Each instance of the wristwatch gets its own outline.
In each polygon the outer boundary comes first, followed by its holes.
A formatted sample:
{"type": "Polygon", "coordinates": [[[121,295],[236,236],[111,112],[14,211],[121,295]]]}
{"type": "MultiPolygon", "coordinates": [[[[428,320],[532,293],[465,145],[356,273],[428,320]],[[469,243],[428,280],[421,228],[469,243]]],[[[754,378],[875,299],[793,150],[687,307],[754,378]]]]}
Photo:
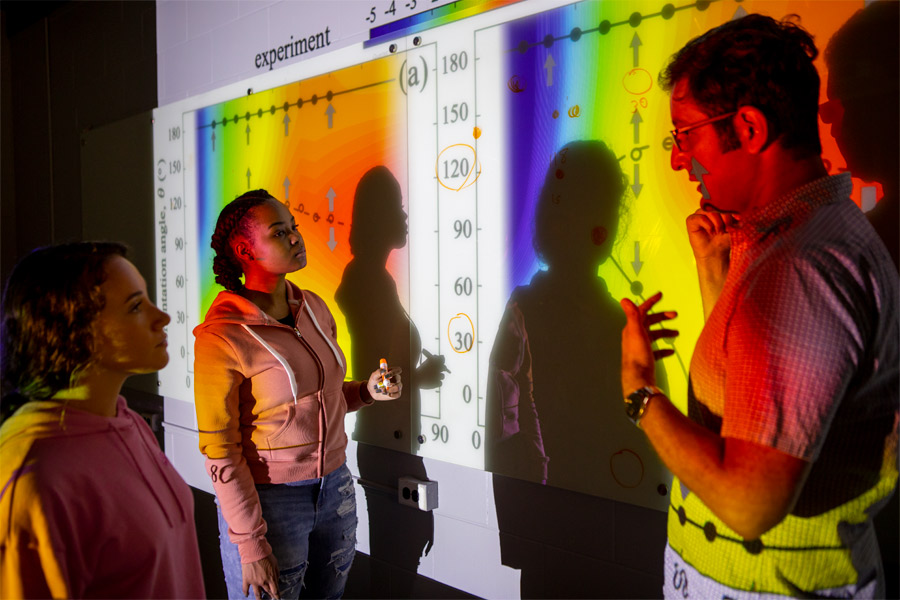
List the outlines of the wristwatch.
{"type": "Polygon", "coordinates": [[[639,426],[639,422],[643,415],[650,398],[656,395],[665,395],[662,390],[654,386],[646,386],[636,390],[630,394],[624,399],[626,416],[636,425],[639,426]]]}

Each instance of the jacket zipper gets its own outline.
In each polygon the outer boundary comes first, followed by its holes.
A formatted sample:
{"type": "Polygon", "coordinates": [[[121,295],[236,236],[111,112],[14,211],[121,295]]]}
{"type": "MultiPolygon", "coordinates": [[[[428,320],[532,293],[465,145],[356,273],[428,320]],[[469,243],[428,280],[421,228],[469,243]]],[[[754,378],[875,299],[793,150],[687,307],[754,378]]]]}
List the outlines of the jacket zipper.
{"type": "Polygon", "coordinates": [[[298,339],[308,350],[316,362],[318,368],[320,385],[317,393],[321,414],[319,425],[322,436],[321,442],[319,447],[318,476],[321,477],[324,475],[324,464],[325,444],[327,437],[327,431],[324,396],[325,379],[324,366],[316,353],[311,346],[305,339],[302,334],[295,325],[293,330],[298,339]]]}

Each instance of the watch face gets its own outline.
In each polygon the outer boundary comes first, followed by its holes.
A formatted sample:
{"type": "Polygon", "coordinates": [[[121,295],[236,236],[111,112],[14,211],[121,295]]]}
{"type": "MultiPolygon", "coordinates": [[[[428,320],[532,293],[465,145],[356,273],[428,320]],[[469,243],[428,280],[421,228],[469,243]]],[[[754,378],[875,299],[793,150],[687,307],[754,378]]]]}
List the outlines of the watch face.
{"type": "Polygon", "coordinates": [[[633,422],[637,423],[642,414],[648,398],[655,392],[647,388],[641,388],[630,394],[625,400],[625,408],[626,414],[633,422]]]}
{"type": "Polygon", "coordinates": [[[636,392],[629,395],[625,400],[625,412],[628,417],[633,420],[638,416],[642,399],[640,395],[636,392]]]}

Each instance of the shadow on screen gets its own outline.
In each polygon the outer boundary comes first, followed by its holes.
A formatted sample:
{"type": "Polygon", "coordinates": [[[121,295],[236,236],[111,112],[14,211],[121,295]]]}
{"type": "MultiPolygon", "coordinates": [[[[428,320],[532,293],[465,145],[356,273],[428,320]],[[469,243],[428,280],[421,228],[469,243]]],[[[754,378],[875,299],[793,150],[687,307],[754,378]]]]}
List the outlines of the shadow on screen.
{"type": "MultiPolygon", "coordinates": [[[[896,266],[900,252],[900,114],[900,3],[883,1],[872,3],[852,16],[831,38],[825,52],[825,59],[829,70],[827,85],[828,102],[822,105],[820,115],[825,123],[831,125],[831,132],[853,175],[867,181],[876,181],[882,184],[883,198],[866,214],[887,248],[896,266]]],[[[886,597],[897,598],[900,593],[900,504],[897,489],[874,519],[885,571],[886,597]]],[[[878,445],[880,436],[875,435],[871,441],[878,445]]],[[[873,460],[881,458],[873,453],[873,460]]],[[[884,435],[880,439],[882,448],[884,435]]]]}
{"type": "Polygon", "coordinates": [[[831,125],[831,131],[852,175],[868,182],[876,181],[882,185],[883,197],[867,215],[897,265],[900,248],[900,208],[898,204],[900,165],[900,57],[900,4],[892,1],[873,2],[850,18],[831,38],[824,54],[829,71],[827,85],[828,102],[822,105],[820,115],[825,123],[831,125]]]}
{"type": "MultiPolygon", "coordinates": [[[[656,493],[658,482],[666,481],[665,472],[643,434],[626,417],[620,392],[621,332],[626,320],[617,300],[612,297],[597,270],[610,256],[624,211],[623,202],[628,183],[613,152],[600,141],[578,141],[563,147],[549,165],[535,210],[533,247],[546,268],[511,293],[491,354],[486,409],[486,469],[492,471],[503,564],[521,570],[521,597],[577,595],[600,589],[589,573],[574,574],[568,569],[550,570],[544,558],[532,551],[541,535],[548,536],[541,543],[583,545],[578,543],[599,519],[591,507],[614,513],[614,503],[548,489],[552,487],[628,502],[630,493],[656,493]]],[[[613,529],[591,533],[591,546],[613,547],[613,529]]],[[[658,385],[666,387],[664,370],[659,369],[658,385]]]]}
{"type": "MultiPolygon", "coordinates": [[[[400,505],[395,497],[365,484],[371,481],[383,487],[396,487],[399,477],[408,475],[424,480],[428,477],[422,458],[414,455],[418,447],[419,423],[419,388],[440,386],[443,357],[434,356],[416,368],[422,349],[420,336],[400,301],[396,284],[386,267],[390,253],[407,245],[407,216],[402,207],[400,184],[386,167],[376,166],[362,176],[355,194],[350,235],[352,259],[347,265],[334,298],[345,316],[352,343],[351,351],[354,379],[365,380],[378,365],[381,358],[386,358],[390,366],[402,367],[402,396],[394,401],[377,403],[358,411],[354,439],[358,441],[358,469],[365,490],[368,512],[371,558],[384,560],[415,574],[421,556],[429,550],[433,542],[433,513],[400,505]],[[396,450],[389,461],[384,460],[385,452],[369,444],[396,450]]],[[[402,590],[391,589],[393,597],[404,597],[402,590]]]]}

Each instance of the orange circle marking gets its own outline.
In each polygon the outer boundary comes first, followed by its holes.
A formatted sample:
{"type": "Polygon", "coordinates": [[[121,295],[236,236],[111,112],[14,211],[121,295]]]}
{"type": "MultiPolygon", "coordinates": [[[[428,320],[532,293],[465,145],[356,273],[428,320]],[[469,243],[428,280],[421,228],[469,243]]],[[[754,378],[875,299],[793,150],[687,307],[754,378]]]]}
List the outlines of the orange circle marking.
{"type": "Polygon", "coordinates": [[[642,481],[644,473],[644,468],[643,461],[637,453],[629,449],[625,448],[615,453],[610,456],[610,473],[617,484],[624,488],[636,488],[642,481]]]}
{"type": "Polygon", "coordinates": [[[469,316],[465,313],[457,313],[448,323],[447,333],[451,348],[457,353],[465,353],[471,351],[475,344],[475,331],[474,324],[469,316]],[[453,344],[451,333],[451,325],[455,320],[465,318],[468,322],[472,337],[472,342],[469,347],[458,351],[453,344]]]}
{"type": "MultiPolygon", "coordinates": [[[[439,153],[435,165],[435,173],[440,185],[447,189],[454,191],[459,191],[474,184],[481,175],[481,166],[477,158],[477,154],[473,146],[463,143],[458,143],[446,147],[439,153]],[[458,147],[467,148],[471,155],[472,164],[467,173],[464,181],[460,186],[454,187],[446,184],[441,178],[439,167],[442,155],[447,151],[458,147]]],[[[463,159],[468,158],[468,156],[464,156],[463,159]]]]}
{"type": "Polygon", "coordinates": [[[638,95],[643,95],[651,89],[653,84],[653,78],[647,70],[642,68],[633,68],[622,79],[623,86],[629,94],[638,95]]]}

